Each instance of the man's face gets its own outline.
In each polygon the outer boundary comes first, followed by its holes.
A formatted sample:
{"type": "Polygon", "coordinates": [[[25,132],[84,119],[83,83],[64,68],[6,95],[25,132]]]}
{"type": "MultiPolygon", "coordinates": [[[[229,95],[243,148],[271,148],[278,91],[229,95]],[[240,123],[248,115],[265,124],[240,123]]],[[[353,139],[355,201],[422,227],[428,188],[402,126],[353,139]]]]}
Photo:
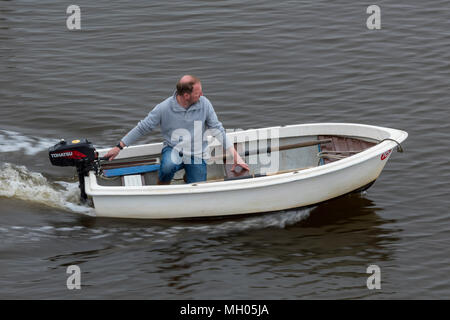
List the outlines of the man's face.
{"type": "Polygon", "coordinates": [[[199,101],[200,97],[203,95],[201,83],[197,83],[195,84],[194,84],[192,92],[189,94],[187,94],[188,96],[186,100],[188,101],[189,105],[195,104],[195,103],[199,101]]]}

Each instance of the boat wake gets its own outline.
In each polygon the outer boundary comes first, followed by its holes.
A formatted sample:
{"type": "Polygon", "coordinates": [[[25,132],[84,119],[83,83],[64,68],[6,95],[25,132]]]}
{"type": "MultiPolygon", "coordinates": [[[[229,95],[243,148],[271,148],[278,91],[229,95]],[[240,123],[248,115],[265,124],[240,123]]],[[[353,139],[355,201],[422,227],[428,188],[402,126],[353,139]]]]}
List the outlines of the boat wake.
{"type": "MultiPolygon", "coordinates": [[[[77,213],[85,214],[91,216],[95,216],[95,211],[92,207],[84,206],[79,204],[79,188],[77,182],[73,182],[59,181],[51,182],[40,173],[30,171],[24,166],[15,165],[10,163],[4,163],[0,165],[0,197],[12,198],[37,203],[56,208],[77,213]]],[[[288,210],[252,217],[246,217],[230,221],[215,223],[175,226],[164,229],[163,233],[169,237],[177,233],[181,230],[191,232],[206,232],[212,234],[218,234],[232,232],[240,232],[255,229],[262,229],[271,227],[280,228],[295,224],[309,217],[310,209],[298,209],[296,210],[288,210]]]]}
{"type": "Polygon", "coordinates": [[[4,130],[0,130],[0,153],[23,151],[25,155],[34,155],[42,151],[47,150],[51,146],[59,141],[55,139],[44,138],[38,137],[29,137],[17,132],[4,130]]]}
{"type": "Polygon", "coordinates": [[[293,225],[299,222],[308,218],[311,210],[310,208],[305,208],[303,209],[283,210],[283,211],[271,213],[253,217],[247,217],[242,220],[236,221],[231,221],[225,222],[215,226],[211,231],[214,233],[218,233],[231,231],[235,231],[239,232],[246,231],[254,229],[260,229],[271,228],[271,227],[283,229],[288,226],[293,225]]]}
{"type": "MultiPolygon", "coordinates": [[[[33,226],[21,226],[17,225],[0,227],[0,242],[4,243],[9,242],[13,243],[57,239],[66,237],[93,240],[97,241],[102,238],[113,238],[115,243],[119,245],[124,245],[141,241],[151,241],[155,243],[171,243],[178,240],[208,236],[219,237],[237,233],[245,233],[252,230],[262,230],[268,228],[278,228],[283,229],[308,218],[311,211],[310,207],[305,209],[294,209],[254,216],[246,216],[231,220],[223,220],[171,222],[150,222],[144,221],[130,225],[125,222],[97,221],[98,225],[92,226],[84,226],[77,223],[57,227],[53,225],[33,226]]],[[[50,181],[40,173],[30,171],[26,167],[3,162],[0,166],[0,197],[18,199],[84,215],[95,216],[94,208],[80,205],[78,201],[80,196],[77,182],[55,181],[50,181]]]]}
{"type": "Polygon", "coordinates": [[[157,236],[157,242],[162,242],[172,238],[176,238],[182,232],[185,237],[187,232],[195,235],[202,234],[207,234],[213,236],[229,235],[231,233],[240,233],[255,230],[260,230],[268,228],[276,228],[283,229],[290,225],[294,225],[299,222],[308,219],[312,208],[301,208],[299,209],[287,210],[250,217],[250,216],[245,217],[230,221],[220,222],[214,222],[212,221],[207,223],[201,222],[190,222],[189,225],[183,224],[160,229],[156,228],[152,230],[152,234],[157,236]]]}
{"type": "Polygon", "coordinates": [[[21,166],[8,163],[0,164],[0,197],[13,198],[28,201],[78,213],[90,215],[95,215],[92,208],[78,204],[79,196],[79,190],[77,182],[72,183],[63,181],[51,182],[40,173],[29,171],[25,166],[21,166]]]}
{"type": "Polygon", "coordinates": [[[204,240],[208,238],[227,237],[238,234],[245,234],[252,230],[263,230],[267,228],[283,228],[308,218],[310,209],[300,209],[280,212],[254,217],[241,218],[235,221],[220,222],[211,224],[202,222],[201,224],[190,222],[188,226],[184,223],[170,221],[170,224],[156,225],[147,221],[134,222],[103,220],[98,221],[93,225],[84,225],[77,222],[59,225],[9,225],[0,226],[0,245],[47,241],[55,239],[64,239],[89,241],[94,240],[97,244],[100,239],[106,239],[108,246],[112,243],[120,247],[126,247],[132,243],[144,243],[146,247],[151,243],[155,245],[169,245],[172,249],[174,244],[181,241],[194,243],[197,248],[210,245],[209,241],[204,240]]]}

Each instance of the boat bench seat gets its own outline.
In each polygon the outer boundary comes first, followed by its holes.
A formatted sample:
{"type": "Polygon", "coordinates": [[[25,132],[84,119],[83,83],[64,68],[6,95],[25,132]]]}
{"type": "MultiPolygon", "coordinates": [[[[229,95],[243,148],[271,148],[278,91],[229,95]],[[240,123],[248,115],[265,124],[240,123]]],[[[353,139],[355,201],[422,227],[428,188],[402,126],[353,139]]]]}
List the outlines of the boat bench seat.
{"type": "Polygon", "coordinates": [[[145,186],[145,181],[144,174],[150,172],[158,171],[160,167],[160,164],[153,164],[151,165],[144,165],[128,167],[109,169],[103,170],[103,175],[108,178],[121,176],[122,186],[145,186]]]}
{"type": "Polygon", "coordinates": [[[109,178],[111,177],[122,176],[141,174],[149,172],[151,172],[159,170],[160,166],[160,164],[153,164],[151,165],[144,165],[128,167],[109,169],[103,170],[103,175],[109,178]]]}

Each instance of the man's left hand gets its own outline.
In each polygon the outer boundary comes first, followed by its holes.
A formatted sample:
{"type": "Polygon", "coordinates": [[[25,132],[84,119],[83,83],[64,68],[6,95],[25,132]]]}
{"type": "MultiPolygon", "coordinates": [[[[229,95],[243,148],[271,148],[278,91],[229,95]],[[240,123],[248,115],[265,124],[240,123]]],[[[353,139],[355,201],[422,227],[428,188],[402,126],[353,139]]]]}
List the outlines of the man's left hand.
{"type": "Polygon", "coordinates": [[[235,150],[234,159],[234,163],[231,169],[231,171],[236,172],[236,167],[239,166],[246,171],[250,171],[250,169],[249,167],[237,152],[235,150]]]}

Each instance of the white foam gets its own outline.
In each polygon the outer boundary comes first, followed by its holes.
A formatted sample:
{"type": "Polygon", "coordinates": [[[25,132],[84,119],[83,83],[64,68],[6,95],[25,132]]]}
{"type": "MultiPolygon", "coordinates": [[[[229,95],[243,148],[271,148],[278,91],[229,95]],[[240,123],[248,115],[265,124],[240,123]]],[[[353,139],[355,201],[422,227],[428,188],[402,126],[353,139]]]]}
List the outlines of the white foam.
{"type": "Polygon", "coordinates": [[[0,130],[0,153],[23,151],[27,155],[34,155],[38,153],[47,149],[59,141],[55,139],[44,138],[40,137],[31,137],[25,136],[17,132],[4,130],[0,130]]]}
{"type": "Polygon", "coordinates": [[[254,230],[269,228],[278,228],[283,229],[289,226],[297,223],[308,218],[312,208],[306,208],[304,209],[297,209],[289,210],[268,214],[245,217],[234,221],[228,221],[217,224],[208,224],[196,226],[176,226],[161,230],[146,230],[154,235],[161,236],[167,238],[176,237],[179,233],[190,232],[197,234],[201,233],[217,235],[238,232],[244,232],[254,230]]]}
{"type": "Polygon", "coordinates": [[[8,163],[0,164],[0,196],[19,199],[43,204],[49,206],[84,214],[90,215],[94,215],[94,211],[92,208],[78,204],[79,192],[78,183],[72,183],[61,181],[54,183],[50,182],[40,173],[30,171],[24,166],[19,166],[8,163]]]}
{"type": "Polygon", "coordinates": [[[286,226],[293,225],[299,222],[308,218],[310,213],[311,209],[307,208],[305,209],[291,210],[258,216],[246,218],[242,221],[232,221],[226,222],[215,227],[214,232],[235,231],[245,231],[255,229],[262,229],[272,227],[284,229],[286,226]]]}

